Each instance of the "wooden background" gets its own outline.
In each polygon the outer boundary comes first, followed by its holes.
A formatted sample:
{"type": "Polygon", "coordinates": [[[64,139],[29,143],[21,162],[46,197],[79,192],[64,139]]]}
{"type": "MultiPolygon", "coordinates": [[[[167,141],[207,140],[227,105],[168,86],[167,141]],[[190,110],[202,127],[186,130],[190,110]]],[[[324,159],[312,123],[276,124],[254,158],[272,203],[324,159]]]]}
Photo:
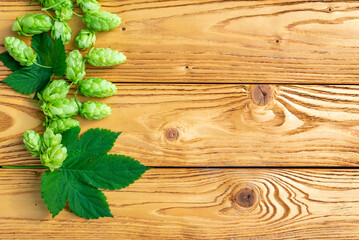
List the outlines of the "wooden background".
{"type": "MultiPolygon", "coordinates": [[[[153,168],[134,184],[121,191],[105,191],[114,217],[88,221],[75,216],[67,208],[53,220],[41,198],[39,189],[42,170],[24,170],[0,169],[0,239],[223,239],[240,240],[295,239],[359,239],[359,88],[358,84],[359,66],[359,1],[224,1],[196,0],[158,1],[130,0],[118,1],[100,0],[103,9],[116,13],[123,18],[122,27],[108,33],[99,33],[95,47],[110,47],[124,52],[128,57],[127,63],[117,67],[102,69],[88,66],[87,77],[102,77],[116,83],[119,90],[117,95],[103,100],[113,108],[113,114],[109,118],[99,121],[88,121],[80,118],[82,131],[95,126],[123,132],[112,152],[128,155],[153,168]]],[[[23,148],[21,137],[26,129],[42,130],[41,122],[36,114],[37,109],[26,96],[19,94],[4,84],[0,84],[0,165],[40,165],[39,160],[31,157],[23,148]]],[[[29,5],[27,0],[1,0],[0,5],[0,40],[11,34],[11,26],[17,16],[30,12],[38,12],[41,8],[35,3],[29,5]]],[[[84,25],[79,18],[74,16],[70,23],[73,29],[73,38],[84,25]]],[[[11,73],[1,64],[0,81],[11,73]]],[[[66,48],[74,49],[72,40],[66,48]]],[[[5,51],[2,40],[0,51],[5,51]]]]}

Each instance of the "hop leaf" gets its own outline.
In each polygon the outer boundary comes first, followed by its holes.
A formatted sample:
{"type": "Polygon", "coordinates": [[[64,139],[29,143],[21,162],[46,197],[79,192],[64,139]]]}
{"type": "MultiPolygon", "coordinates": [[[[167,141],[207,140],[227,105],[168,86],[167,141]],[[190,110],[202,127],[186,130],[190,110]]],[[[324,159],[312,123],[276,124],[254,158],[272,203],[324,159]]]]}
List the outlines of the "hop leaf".
{"type": "Polygon", "coordinates": [[[125,62],[127,58],[124,54],[118,51],[110,49],[111,48],[94,48],[89,51],[87,56],[86,57],[87,62],[90,64],[94,66],[100,67],[113,66],[121,64],[125,62]]]}
{"type": "Polygon", "coordinates": [[[71,39],[72,30],[71,29],[67,22],[59,21],[55,21],[52,27],[51,36],[54,40],[56,40],[60,38],[62,40],[63,44],[67,44],[71,39]]]}
{"type": "Polygon", "coordinates": [[[104,97],[108,97],[113,95],[117,92],[117,88],[116,85],[104,79],[98,78],[88,78],[84,80],[79,82],[80,87],[79,89],[81,93],[82,94],[88,97],[99,97],[103,98],[104,97]]]}
{"type": "Polygon", "coordinates": [[[41,135],[32,130],[26,130],[23,135],[23,142],[26,149],[30,152],[33,157],[39,157],[40,155],[40,149],[42,145],[42,140],[41,135]]]}
{"type": "Polygon", "coordinates": [[[88,28],[94,31],[106,31],[106,32],[114,29],[118,27],[121,23],[121,18],[119,17],[115,14],[102,10],[90,10],[84,15],[83,20],[86,24],[87,28],[88,28]]]}
{"type": "Polygon", "coordinates": [[[82,56],[80,52],[78,50],[74,50],[70,52],[66,59],[66,66],[67,64],[66,71],[66,77],[70,80],[77,84],[80,79],[81,81],[86,74],[85,69],[85,61],[82,56]]]}
{"type": "Polygon", "coordinates": [[[110,107],[104,103],[91,101],[86,101],[82,106],[80,111],[81,115],[90,120],[99,120],[108,117],[110,114],[111,116],[112,111],[110,107]]]}
{"type": "Polygon", "coordinates": [[[97,188],[106,189],[120,189],[125,187],[137,180],[148,168],[131,158],[119,155],[105,155],[113,146],[120,133],[116,133],[103,129],[91,129],[84,133],[79,141],[78,136],[80,129],[78,126],[64,133],[62,142],[68,151],[68,156],[64,162],[60,170],[52,172],[46,171],[42,176],[41,187],[42,197],[53,217],[57,215],[65,206],[66,202],[69,201],[69,208],[77,215],[89,219],[94,219],[107,216],[112,217],[105,195],[97,188]]]}
{"type": "Polygon", "coordinates": [[[83,50],[94,46],[95,45],[96,37],[96,33],[88,29],[82,29],[78,34],[75,40],[75,43],[77,47],[83,50]]]}
{"type": "Polygon", "coordinates": [[[11,56],[23,66],[29,66],[33,65],[36,60],[37,54],[33,51],[31,47],[27,46],[25,42],[15,37],[6,37],[4,40],[4,44],[6,49],[11,56]]]}
{"type": "Polygon", "coordinates": [[[33,13],[26,13],[23,17],[19,18],[17,18],[12,27],[12,31],[17,31],[19,35],[31,36],[35,34],[39,34],[44,32],[48,32],[51,28],[52,24],[52,21],[50,17],[44,14],[40,13],[37,14],[33,13]]]}

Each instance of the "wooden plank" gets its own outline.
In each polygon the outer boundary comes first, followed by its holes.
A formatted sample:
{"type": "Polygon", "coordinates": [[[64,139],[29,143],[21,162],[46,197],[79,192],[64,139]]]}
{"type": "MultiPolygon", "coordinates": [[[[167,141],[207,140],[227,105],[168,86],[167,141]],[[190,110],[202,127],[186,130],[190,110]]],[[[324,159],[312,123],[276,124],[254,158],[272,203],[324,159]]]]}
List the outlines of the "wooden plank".
{"type": "MultiPolygon", "coordinates": [[[[358,123],[359,117],[359,86],[352,85],[344,86],[335,85],[329,86],[272,86],[271,98],[265,106],[255,104],[251,96],[258,88],[252,85],[188,85],[152,84],[118,84],[119,91],[115,96],[102,100],[113,108],[113,113],[109,118],[99,121],[89,121],[81,118],[81,126],[84,131],[90,128],[102,127],[122,132],[112,152],[131,156],[148,166],[312,166],[359,166],[359,153],[358,149],[359,139],[358,123]]],[[[39,160],[32,158],[23,148],[21,136],[26,129],[42,130],[41,122],[36,114],[36,108],[26,96],[17,93],[4,84],[0,84],[0,165],[28,165],[39,164],[39,160]]]]}
{"type": "Polygon", "coordinates": [[[314,239],[357,239],[359,232],[359,198],[359,170],[315,170],[223,169],[151,169],[139,181],[127,188],[117,191],[105,191],[114,217],[89,221],[75,216],[67,209],[52,219],[40,196],[40,172],[33,170],[8,170],[0,169],[0,194],[1,198],[0,213],[1,239],[151,239],[237,239],[245,240],[260,239],[314,239]]]}
{"type": "MultiPolygon", "coordinates": [[[[359,50],[359,1],[283,1],[279,0],[263,1],[233,1],[199,0],[152,1],[134,0],[122,1],[118,3],[108,0],[101,0],[102,8],[120,15],[123,19],[124,30],[119,29],[108,33],[99,33],[96,47],[110,47],[123,51],[128,57],[128,62],[122,66],[104,70],[91,68],[86,71],[92,76],[103,77],[115,82],[181,82],[204,83],[212,82],[231,83],[281,83],[356,84],[359,72],[358,56],[359,50]]],[[[0,39],[8,35],[15,35],[11,31],[11,25],[16,17],[28,12],[38,12],[41,8],[35,3],[29,5],[27,0],[1,0],[0,39]]],[[[75,36],[84,25],[77,16],[70,21],[75,36]]],[[[0,70],[0,80],[10,73],[1,65],[0,70]]],[[[75,45],[71,42],[69,48],[75,45]]],[[[5,48],[1,45],[1,51],[5,48]]]]}

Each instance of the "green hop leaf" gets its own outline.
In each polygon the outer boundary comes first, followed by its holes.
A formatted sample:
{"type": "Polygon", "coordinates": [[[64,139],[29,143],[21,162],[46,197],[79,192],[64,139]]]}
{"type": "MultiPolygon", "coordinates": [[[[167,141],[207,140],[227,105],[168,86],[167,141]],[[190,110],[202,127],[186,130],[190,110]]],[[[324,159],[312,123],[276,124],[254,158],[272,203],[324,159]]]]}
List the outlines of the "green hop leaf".
{"type": "Polygon", "coordinates": [[[117,92],[117,88],[115,84],[104,79],[98,78],[88,78],[79,82],[80,89],[79,87],[80,93],[88,97],[99,97],[103,98],[104,97],[108,97],[113,95],[117,92]]]}
{"type": "Polygon", "coordinates": [[[29,66],[33,65],[36,60],[37,54],[33,51],[31,47],[27,46],[25,42],[15,37],[6,37],[4,40],[4,44],[6,49],[11,56],[23,66],[29,66]]]}
{"type": "Polygon", "coordinates": [[[44,14],[40,13],[37,14],[33,13],[27,13],[19,19],[18,17],[12,26],[12,31],[17,31],[19,35],[31,36],[35,34],[39,34],[44,32],[48,32],[51,28],[52,24],[52,21],[50,17],[44,14]]]}
{"type": "Polygon", "coordinates": [[[48,128],[52,129],[54,133],[61,133],[66,131],[74,127],[79,126],[79,122],[75,119],[70,118],[66,118],[64,119],[51,119],[48,123],[48,128]]]}
{"type": "Polygon", "coordinates": [[[59,80],[55,80],[53,81],[44,89],[39,97],[42,100],[48,103],[52,103],[58,100],[63,99],[67,96],[68,92],[69,92],[70,86],[65,80],[61,79],[59,80]]]}
{"type": "Polygon", "coordinates": [[[54,40],[56,40],[60,38],[64,44],[67,44],[71,39],[72,30],[71,29],[67,22],[59,21],[55,21],[52,27],[51,36],[54,40]]]}
{"type": "Polygon", "coordinates": [[[86,74],[85,69],[85,60],[84,60],[82,55],[81,54],[78,50],[74,50],[70,52],[66,59],[66,66],[67,64],[66,71],[66,78],[67,78],[77,84],[80,79],[81,81],[86,74]]]}
{"type": "Polygon", "coordinates": [[[98,1],[96,0],[77,0],[77,4],[79,5],[83,12],[85,12],[85,13],[90,10],[98,10],[100,7],[100,5],[98,1]]]}
{"type": "Polygon", "coordinates": [[[33,157],[39,157],[40,155],[40,149],[42,145],[42,138],[39,134],[32,130],[26,130],[23,135],[23,142],[26,149],[30,152],[33,157]]]}
{"type": "Polygon", "coordinates": [[[55,146],[51,146],[50,148],[44,149],[41,155],[40,154],[40,159],[43,166],[49,167],[50,171],[54,171],[56,169],[60,168],[62,165],[67,156],[67,149],[61,144],[59,144],[55,146]]]}
{"type": "Polygon", "coordinates": [[[68,156],[59,171],[50,172],[46,171],[42,176],[41,187],[42,197],[53,217],[57,215],[65,206],[68,200],[70,209],[77,215],[89,219],[95,219],[106,216],[112,217],[105,195],[99,189],[120,189],[125,187],[137,180],[148,168],[144,166],[134,159],[120,155],[105,155],[113,146],[120,133],[116,133],[105,129],[91,129],[84,133],[79,141],[78,136],[81,128],[76,127],[64,133],[62,142],[68,151],[68,156]]]}
{"type": "Polygon", "coordinates": [[[95,45],[96,37],[96,33],[88,29],[82,29],[78,34],[75,40],[75,43],[77,47],[83,50],[94,46],[95,45]]]}
{"type": "Polygon", "coordinates": [[[111,116],[112,111],[110,107],[104,103],[91,101],[88,101],[84,103],[83,104],[80,111],[81,116],[82,116],[90,120],[99,120],[108,117],[110,114],[111,116]]]}
{"type": "Polygon", "coordinates": [[[57,101],[53,103],[47,104],[42,109],[45,115],[49,116],[50,118],[54,118],[56,117],[64,119],[64,118],[68,118],[72,116],[77,115],[81,106],[81,104],[74,99],[69,99],[65,98],[57,101]]]}
{"type": "Polygon", "coordinates": [[[0,54],[0,61],[2,61],[4,65],[12,71],[15,71],[21,69],[22,67],[19,63],[19,62],[14,59],[7,51],[0,54]]]}
{"type": "Polygon", "coordinates": [[[111,48],[94,48],[89,51],[87,56],[86,57],[87,62],[92,65],[95,66],[100,67],[113,66],[121,64],[125,62],[127,58],[124,54],[118,51],[110,49],[111,48]]]}
{"type": "Polygon", "coordinates": [[[91,11],[87,11],[83,18],[83,20],[86,24],[87,28],[88,28],[94,31],[106,31],[106,32],[114,29],[118,27],[121,23],[121,18],[119,17],[115,14],[102,10],[89,10],[91,11]]]}
{"type": "Polygon", "coordinates": [[[60,134],[55,134],[52,129],[48,128],[47,128],[44,133],[43,136],[43,149],[45,149],[53,147],[58,145],[61,144],[62,139],[62,135],[60,134]]]}

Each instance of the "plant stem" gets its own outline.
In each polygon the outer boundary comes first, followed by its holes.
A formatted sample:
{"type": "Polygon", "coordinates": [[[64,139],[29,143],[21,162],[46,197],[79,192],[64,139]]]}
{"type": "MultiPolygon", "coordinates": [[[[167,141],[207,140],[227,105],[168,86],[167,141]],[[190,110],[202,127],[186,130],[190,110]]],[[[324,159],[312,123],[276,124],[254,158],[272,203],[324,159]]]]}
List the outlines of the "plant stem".
{"type": "Polygon", "coordinates": [[[79,17],[83,17],[83,15],[77,14],[77,13],[73,11],[73,14],[79,17]]]}
{"type": "Polygon", "coordinates": [[[1,166],[1,168],[10,169],[47,169],[47,167],[43,166],[1,166]]]}
{"type": "Polygon", "coordinates": [[[49,69],[53,67],[47,66],[45,66],[40,64],[36,62],[34,62],[34,64],[43,68],[49,68],[49,69]]]}

